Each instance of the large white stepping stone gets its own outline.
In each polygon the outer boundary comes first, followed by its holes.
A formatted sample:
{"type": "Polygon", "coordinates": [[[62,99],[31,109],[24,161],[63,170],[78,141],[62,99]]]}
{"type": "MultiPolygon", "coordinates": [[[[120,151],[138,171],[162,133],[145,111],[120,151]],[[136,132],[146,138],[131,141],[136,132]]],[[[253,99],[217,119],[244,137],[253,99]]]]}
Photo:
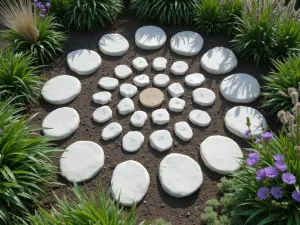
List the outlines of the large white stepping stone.
{"type": "Polygon", "coordinates": [[[132,62],[133,67],[137,70],[140,71],[141,71],[145,70],[148,66],[148,64],[145,58],[141,57],[136,57],[132,62]]]}
{"type": "Polygon", "coordinates": [[[197,88],[197,89],[193,91],[192,96],[193,94],[193,101],[198,104],[202,106],[209,106],[213,104],[214,104],[216,97],[215,93],[209,89],[205,88],[197,88]]]}
{"type": "Polygon", "coordinates": [[[201,61],[201,65],[203,69],[212,74],[216,74],[216,75],[229,73],[230,72],[237,67],[238,62],[236,57],[234,53],[231,50],[224,47],[216,47],[211,49],[202,56],[201,61]]]}
{"type": "Polygon", "coordinates": [[[251,127],[250,125],[251,134],[255,136],[260,135],[263,131],[262,126],[265,128],[267,125],[266,121],[263,115],[257,110],[253,108],[244,106],[237,106],[232,108],[226,113],[225,118],[225,124],[228,130],[230,131],[234,134],[245,139],[244,134],[248,129],[248,128],[246,124],[247,121],[247,117],[249,117],[251,125],[251,127]]]}
{"type": "Polygon", "coordinates": [[[183,75],[187,72],[189,67],[188,64],[183,61],[177,61],[173,63],[170,70],[171,70],[172,73],[176,75],[183,75]]]}
{"type": "Polygon", "coordinates": [[[173,143],[173,140],[169,131],[165,130],[157,130],[152,133],[149,138],[151,147],[161,152],[165,151],[171,148],[173,143]]]}
{"type": "Polygon", "coordinates": [[[67,56],[67,62],[70,69],[80,75],[88,75],[94,73],[101,65],[102,61],[100,55],[96,52],[91,50],[83,49],[82,49],[70,52],[67,56]]]}
{"type": "Polygon", "coordinates": [[[234,74],[227,77],[222,81],[220,87],[220,91],[224,98],[232,102],[239,103],[249,103],[255,100],[259,97],[260,93],[260,86],[257,80],[253,77],[247,74],[243,73],[237,73],[239,74],[234,74]]]}
{"type": "Polygon", "coordinates": [[[203,175],[200,167],[198,163],[190,157],[188,156],[176,153],[173,153],[166,156],[161,162],[159,166],[159,179],[163,189],[165,192],[174,197],[179,198],[185,197],[191,195],[199,189],[203,182],[203,175]]]}
{"type": "Polygon", "coordinates": [[[163,57],[158,57],[156,58],[155,58],[152,64],[152,67],[157,71],[162,71],[166,69],[167,65],[167,59],[166,59],[163,57]]]}
{"type": "Polygon", "coordinates": [[[93,95],[93,101],[98,104],[104,105],[110,102],[111,100],[111,96],[112,96],[110,92],[104,91],[103,92],[99,92],[93,95]]]}
{"type": "Polygon", "coordinates": [[[167,37],[165,33],[161,28],[154,26],[145,26],[138,29],[135,34],[135,43],[139,48],[147,50],[153,50],[158,49],[162,47],[166,41],[167,37]]]}
{"type": "Polygon", "coordinates": [[[203,141],[200,146],[200,154],[203,161],[208,168],[213,171],[223,175],[227,175],[237,170],[241,167],[240,160],[243,156],[243,154],[240,148],[236,142],[231,139],[227,137],[221,136],[210,136],[203,141]]]}
{"type": "Polygon", "coordinates": [[[93,142],[89,141],[79,141],[74,143],[67,147],[65,152],[62,155],[60,159],[60,165],[61,175],[69,181],[78,183],[79,182],[83,182],[92,178],[98,173],[99,173],[102,168],[104,164],[105,157],[103,149],[97,144],[93,142]]]}
{"type": "Polygon", "coordinates": [[[189,120],[194,124],[199,126],[204,127],[209,125],[211,121],[211,118],[207,112],[200,110],[194,109],[196,110],[192,110],[189,114],[189,120]]]}
{"type": "Polygon", "coordinates": [[[109,106],[103,106],[99,108],[94,111],[93,116],[94,121],[98,122],[99,123],[103,123],[111,119],[112,117],[112,111],[109,106]]]}
{"type": "Polygon", "coordinates": [[[199,53],[203,46],[203,38],[197,33],[190,31],[184,31],[178,33],[171,38],[170,42],[170,46],[173,52],[174,52],[180,55],[187,56],[193,56],[199,53]]]}
{"type": "Polygon", "coordinates": [[[109,33],[111,34],[106,34],[103,36],[101,38],[99,42],[99,47],[101,51],[102,52],[107,55],[112,56],[121,56],[125,54],[128,50],[129,48],[129,44],[126,38],[121,35],[117,33],[109,33]]]}
{"type": "Polygon", "coordinates": [[[193,87],[201,86],[204,82],[205,80],[205,76],[204,78],[203,74],[197,73],[192,73],[194,74],[190,74],[185,77],[185,82],[188,86],[193,87]]]}
{"type": "Polygon", "coordinates": [[[168,86],[168,90],[169,94],[173,97],[179,97],[183,95],[184,94],[184,90],[181,84],[179,83],[174,83],[168,86]]]}
{"type": "Polygon", "coordinates": [[[119,84],[119,82],[116,78],[106,77],[102,77],[99,82],[99,86],[102,88],[106,89],[107,90],[112,90],[116,89],[119,84]]]}
{"type": "Polygon", "coordinates": [[[76,78],[72,76],[66,75],[61,75],[53,78],[46,82],[41,92],[44,99],[48,102],[52,104],[59,105],[65,104],[75,99],[79,94],[81,90],[81,85],[80,81],[76,78]]]}
{"type": "Polygon", "coordinates": [[[142,133],[137,131],[130,131],[123,137],[122,142],[122,146],[125,151],[131,152],[135,152],[139,150],[143,144],[144,142],[144,137],[142,133]]]}
{"type": "Polygon", "coordinates": [[[175,133],[181,140],[185,141],[189,141],[193,136],[193,132],[191,128],[187,122],[185,122],[181,121],[183,122],[178,122],[174,125],[174,129],[175,133]]]}
{"type": "Polygon", "coordinates": [[[132,115],[130,120],[131,124],[137,127],[143,127],[147,119],[147,117],[148,117],[146,112],[142,111],[135,111],[133,115],[132,115]]]}
{"type": "Polygon", "coordinates": [[[169,84],[170,80],[169,76],[168,76],[164,74],[158,74],[153,78],[153,82],[155,86],[160,87],[165,87],[169,84]]]}
{"type": "Polygon", "coordinates": [[[153,123],[160,125],[162,125],[168,123],[170,119],[170,116],[167,110],[165,109],[158,109],[152,112],[152,119],[153,123]]]}
{"type": "Polygon", "coordinates": [[[129,77],[131,74],[132,76],[132,72],[131,68],[126,65],[119,65],[117,66],[116,66],[114,70],[116,77],[118,77],[120,79],[125,79],[129,77]]]}
{"type": "Polygon", "coordinates": [[[117,165],[112,175],[111,184],[111,193],[114,199],[119,201],[121,205],[128,206],[132,206],[133,204],[137,204],[142,201],[148,190],[150,183],[150,177],[145,167],[141,164],[133,160],[128,160],[117,165]]]}
{"type": "Polygon", "coordinates": [[[145,87],[149,85],[150,81],[150,80],[149,76],[148,76],[144,74],[136,76],[133,80],[134,84],[139,87],[145,87]]]}
{"type": "Polygon", "coordinates": [[[67,107],[63,107],[53,111],[45,117],[42,124],[43,132],[45,135],[55,140],[60,140],[64,139],[68,137],[75,132],[78,127],[79,127],[80,119],[79,115],[75,109],[67,107]]]}
{"type": "Polygon", "coordinates": [[[121,85],[120,88],[120,94],[124,97],[128,98],[132,98],[137,92],[137,87],[133,85],[128,83],[125,83],[121,85]]]}
{"type": "Polygon", "coordinates": [[[114,138],[121,134],[122,130],[122,126],[118,123],[117,122],[113,122],[109,124],[102,130],[102,132],[101,136],[103,140],[109,140],[114,138]]]}
{"type": "Polygon", "coordinates": [[[168,104],[169,110],[170,110],[174,112],[181,112],[183,111],[186,104],[187,103],[183,100],[179,98],[175,97],[176,98],[171,98],[169,102],[169,106],[168,104]]]}
{"type": "Polygon", "coordinates": [[[122,115],[126,115],[134,111],[135,109],[133,101],[129,98],[125,98],[121,100],[117,106],[117,108],[120,114],[122,115]]]}

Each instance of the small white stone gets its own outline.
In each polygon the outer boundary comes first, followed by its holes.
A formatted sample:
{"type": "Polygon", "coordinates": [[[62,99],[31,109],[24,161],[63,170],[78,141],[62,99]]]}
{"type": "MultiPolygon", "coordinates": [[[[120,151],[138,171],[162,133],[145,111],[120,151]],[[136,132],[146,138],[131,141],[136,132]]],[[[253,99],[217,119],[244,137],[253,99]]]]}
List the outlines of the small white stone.
{"type": "Polygon", "coordinates": [[[117,66],[116,66],[114,70],[116,77],[118,77],[120,79],[125,79],[132,75],[132,71],[131,68],[126,65],[119,65],[117,66]]]}
{"type": "Polygon", "coordinates": [[[126,115],[134,111],[135,109],[133,101],[129,98],[125,98],[121,100],[117,106],[117,108],[120,114],[122,115],[126,115]]]}
{"type": "Polygon", "coordinates": [[[112,96],[110,92],[104,91],[103,92],[99,92],[93,95],[93,100],[95,103],[104,105],[110,102],[111,100],[111,96],[112,96]]]}
{"type": "Polygon", "coordinates": [[[178,122],[174,125],[174,129],[175,133],[181,140],[185,141],[189,141],[193,136],[193,132],[191,128],[187,122],[178,122]]]}
{"type": "Polygon", "coordinates": [[[183,75],[187,72],[189,68],[188,64],[183,61],[177,61],[173,63],[171,67],[171,72],[176,75],[183,75]]]}
{"type": "Polygon", "coordinates": [[[108,90],[112,90],[116,89],[119,84],[119,82],[116,78],[106,77],[102,77],[99,82],[99,86],[104,89],[108,90]]]}
{"type": "Polygon", "coordinates": [[[143,144],[144,142],[144,137],[142,133],[137,131],[130,131],[123,137],[122,142],[122,146],[125,151],[131,152],[135,152],[139,150],[143,144]]]}
{"type": "Polygon", "coordinates": [[[204,127],[209,125],[211,121],[211,118],[207,112],[200,110],[195,109],[197,110],[192,110],[189,114],[189,120],[194,124],[199,126],[204,127]]]}
{"type": "Polygon", "coordinates": [[[133,67],[137,70],[140,71],[141,71],[145,70],[148,66],[148,64],[145,58],[141,57],[136,57],[132,62],[133,67]]]}
{"type": "Polygon", "coordinates": [[[94,121],[98,122],[99,123],[103,123],[111,119],[112,117],[112,111],[109,106],[103,106],[99,108],[94,111],[93,116],[94,121]]]}
{"type": "Polygon", "coordinates": [[[168,86],[168,90],[169,94],[173,97],[180,97],[184,94],[184,90],[181,84],[179,83],[174,83],[168,86]]]}
{"type": "Polygon", "coordinates": [[[195,90],[194,90],[192,94],[193,96],[193,101],[198,104],[202,106],[209,106],[213,104],[214,104],[216,97],[215,93],[209,89],[205,88],[199,88],[195,90]]]}
{"type": "Polygon", "coordinates": [[[205,78],[202,74],[198,73],[192,73],[194,74],[187,75],[185,78],[185,82],[188,86],[195,87],[200,86],[204,83],[205,79],[205,78]]]}
{"type": "Polygon", "coordinates": [[[152,119],[153,123],[160,125],[162,125],[168,123],[170,119],[170,116],[167,110],[165,109],[158,109],[152,112],[152,119]]]}
{"type": "Polygon", "coordinates": [[[181,112],[183,111],[186,104],[187,103],[183,100],[179,98],[175,97],[176,98],[171,98],[169,102],[169,110],[173,111],[174,112],[181,112]]]}
{"type": "Polygon", "coordinates": [[[158,57],[156,58],[155,58],[152,64],[152,67],[157,71],[162,71],[166,69],[167,65],[167,59],[166,59],[163,57],[158,57]]]}
{"type": "Polygon", "coordinates": [[[139,87],[145,87],[149,85],[150,81],[150,80],[149,76],[148,76],[144,74],[136,76],[133,80],[134,84],[139,87]]]}
{"type": "Polygon", "coordinates": [[[106,34],[100,38],[99,45],[100,51],[107,55],[112,56],[121,56],[125,54],[128,50],[129,48],[129,44],[126,38],[121,35],[117,33],[109,33],[111,34],[106,34]]]}
{"type": "Polygon", "coordinates": [[[161,152],[165,151],[171,148],[173,143],[173,140],[169,131],[165,130],[157,130],[152,133],[149,138],[151,147],[161,152]]]}
{"type": "Polygon", "coordinates": [[[170,80],[169,76],[168,76],[164,74],[157,74],[153,79],[154,86],[155,84],[158,87],[165,87],[169,84],[170,80]]]}
{"type": "Polygon", "coordinates": [[[132,115],[130,120],[131,124],[137,127],[143,127],[147,119],[147,117],[148,117],[146,112],[142,111],[135,111],[133,115],[132,115]]]}
{"type": "Polygon", "coordinates": [[[103,140],[109,140],[114,138],[121,134],[122,130],[122,126],[118,123],[117,122],[113,122],[109,124],[103,129],[101,136],[103,140]]]}
{"type": "Polygon", "coordinates": [[[131,84],[125,83],[121,85],[120,88],[120,94],[124,97],[128,98],[132,98],[137,92],[137,87],[131,84]]]}
{"type": "Polygon", "coordinates": [[[139,48],[147,50],[155,50],[161,48],[165,43],[167,39],[167,37],[164,31],[160,28],[156,26],[145,26],[138,29],[135,34],[135,43],[139,48]]]}

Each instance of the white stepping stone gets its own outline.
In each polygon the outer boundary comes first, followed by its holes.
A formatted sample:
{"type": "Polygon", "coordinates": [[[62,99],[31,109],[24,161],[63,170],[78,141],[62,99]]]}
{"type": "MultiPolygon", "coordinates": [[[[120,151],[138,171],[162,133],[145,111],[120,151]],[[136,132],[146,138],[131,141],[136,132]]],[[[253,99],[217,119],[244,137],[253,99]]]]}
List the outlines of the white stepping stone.
{"type": "Polygon", "coordinates": [[[201,65],[203,69],[212,74],[218,75],[221,74],[225,74],[230,72],[237,67],[238,62],[236,57],[234,53],[231,50],[224,47],[216,47],[211,49],[202,56],[201,61],[201,65]]]}
{"type": "Polygon", "coordinates": [[[79,141],[74,143],[67,147],[65,152],[62,155],[60,159],[60,165],[61,175],[66,179],[71,182],[75,182],[77,183],[86,181],[92,178],[97,174],[98,174],[104,165],[105,157],[103,149],[97,144],[93,142],[89,141],[79,141]]]}
{"type": "Polygon", "coordinates": [[[125,37],[117,33],[109,33],[111,34],[106,34],[100,38],[99,45],[100,51],[107,55],[112,56],[121,56],[125,54],[128,51],[129,47],[129,43],[125,37]]]}
{"type": "Polygon", "coordinates": [[[203,141],[200,146],[200,154],[203,161],[206,166],[211,170],[223,175],[227,175],[241,168],[240,159],[244,156],[238,144],[230,138],[222,136],[210,136],[203,141]]]}
{"type": "Polygon", "coordinates": [[[112,98],[112,97],[111,93],[106,91],[101,91],[103,92],[99,92],[93,95],[93,101],[98,104],[104,105],[110,102],[112,98]]]}
{"type": "Polygon", "coordinates": [[[149,76],[148,76],[144,74],[136,76],[133,80],[134,84],[139,87],[145,87],[149,85],[150,81],[150,80],[149,76]]]}
{"type": "Polygon", "coordinates": [[[111,119],[112,117],[112,111],[109,106],[103,106],[99,108],[94,111],[93,116],[93,120],[99,123],[103,123],[111,119]]]}
{"type": "Polygon", "coordinates": [[[157,130],[152,133],[149,138],[151,147],[161,152],[165,151],[171,148],[173,143],[173,140],[169,131],[165,130],[157,130]]]}
{"type": "Polygon", "coordinates": [[[174,129],[175,133],[181,140],[186,141],[190,141],[193,136],[193,132],[191,128],[187,122],[185,122],[181,121],[183,122],[178,122],[174,125],[174,129]]]}
{"type": "Polygon", "coordinates": [[[252,102],[258,98],[260,94],[260,86],[257,80],[253,77],[247,74],[243,73],[237,73],[239,74],[234,74],[227,77],[222,81],[220,87],[220,91],[224,98],[232,102],[239,103],[248,103],[252,102]]]}
{"type": "Polygon", "coordinates": [[[103,129],[101,136],[103,140],[109,140],[114,138],[121,134],[122,130],[122,126],[118,123],[117,122],[113,122],[109,124],[103,129]]]}
{"type": "Polygon", "coordinates": [[[82,49],[70,52],[67,56],[67,62],[70,69],[76,73],[80,75],[88,75],[94,73],[101,65],[102,61],[100,55],[96,52],[91,50],[83,49],[82,49]]]}
{"type": "Polygon", "coordinates": [[[135,111],[133,115],[132,115],[130,120],[131,124],[137,127],[143,127],[148,117],[146,112],[142,111],[135,111]]]}
{"type": "Polygon", "coordinates": [[[249,117],[251,124],[250,128],[252,136],[257,136],[261,134],[263,131],[262,126],[265,128],[267,125],[266,121],[263,115],[257,110],[253,108],[244,106],[237,106],[232,108],[226,113],[225,118],[225,124],[227,129],[234,134],[245,139],[244,134],[248,129],[247,124],[246,126],[247,118],[248,117],[249,117]]]}
{"type": "Polygon", "coordinates": [[[102,77],[99,82],[99,86],[104,89],[108,90],[112,90],[116,89],[119,84],[119,82],[116,78],[106,77],[102,77]]]}
{"type": "Polygon", "coordinates": [[[170,80],[169,76],[168,76],[164,74],[158,74],[153,78],[153,82],[155,86],[160,87],[165,87],[169,84],[170,80]]]}
{"type": "Polygon", "coordinates": [[[122,115],[126,115],[134,111],[135,109],[133,101],[129,98],[125,98],[121,100],[117,106],[117,108],[120,114],[122,115]]]}
{"type": "Polygon", "coordinates": [[[186,104],[187,103],[183,100],[179,98],[175,97],[176,98],[171,98],[169,102],[169,106],[168,104],[169,110],[170,110],[174,112],[181,112],[183,111],[186,104]]]}
{"type": "Polygon", "coordinates": [[[168,123],[170,119],[170,116],[167,110],[165,109],[158,109],[152,112],[152,119],[153,123],[160,125],[162,125],[168,123]]]}
{"type": "Polygon", "coordinates": [[[119,65],[115,67],[114,72],[117,78],[118,77],[120,79],[125,79],[132,75],[132,71],[131,68],[126,65],[119,65]]]}
{"type": "Polygon", "coordinates": [[[120,94],[124,97],[128,98],[132,98],[135,94],[136,96],[137,91],[138,91],[136,86],[133,85],[128,83],[125,83],[121,85],[120,88],[120,94]]]}
{"type": "Polygon", "coordinates": [[[121,205],[128,206],[132,206],[133,204],[137,204],[142,201],[148,190],[150,183],[150,177],[145,167],[141,164],[133,160],[128,160],[117,165],[112,175],[111,184],[111,194],[114,199],[119,201],[121,205]]]}
{"type": "Polygon", "coordinates": [[[205,81],[205,76],[204,78],[203,74],[197,73],[192,73],[194,74],[190,74],[185,77],[185,82],[188,86],[193,87],[201,86],[205,81]]]}
{"type": "Polygon", "coordinates": [[[183,61],[177,61],[173,63],[170,70],[171,70],[172,73],[176,75],[183,75],[187,72],[189,67],[188,64],[183,61]]]}
{"type": "Polygon", "coordinates": [[[207,112],[200,110],[194,109],[196,110],[192,110],[189,114],[189,120],[194,124],[199,126],[204,127],[209,125],[211,121],[211,118],[207,112]]]}
{"type": "Polygon", "coordinates": [[[161,28],[154,26],[145,26],[138,29],[135,34],[135,43],[139,48],[147,50],[153,50],[161,48],[161,47],[165,44],[167,37],[165,33],[161,28]]]}
{"type": "Polygon", "coordinates": [[[43,121],[42,126],[44,135],[45,135],[56,140],[61,140],[66,138],[73,134],[79,126],[80,120],[80,118],[76,110],[72,108],[67,107],[63,107],[53,111],[49,114],[47,115],[43,121]]]}
{"type": "Polygon", "coordinates": [[[180,97],[184,94],[184,90],[181,84],[179,83],[174,83],[168,86],[168,90],[169,94],[173,97],[180,97]]]}
{"type": "Polygon", "coordinates": [[[142,133],[137,131],[130,131],[123,137],[122,142],[122,146],[125,151],[131,152],[135,152],[139,150],[143,144],[144,142],[144,137],[142,133]]]}
{"type": "Polygon", "coordinates": [[[155,58],[152,64],[152,67],[157,71],[162,71],[166,69],[167,65],[167,59],[163,57],[159,57],[155,58]]]}
{"type": "Polygon", "coordinates": [[[193,101],[198,104],[202,106],[209,106],[213,104],[214,104],[216,97],[215,93],[209,89],[205,88],[197,88],[197,89],[193,91],[192,96],[193,94],[193,101]]]}
{"type": "Polygon", "coordinates": [[[170,42],[170,46],[173,52],[174,52],[180,55],[187,56],[193,56],[199,53],[203,46],[204,41],[202,37],[197,33],[190,31],[184,31],[178,33],[171,38],[170,42]]]}
{"type": "Polygon", "coordinates": [[[141,71],[145,70],[148,66],[148,64],[145,58],[141,57],[136,57],[132,62],[133,67],[137,70],[140,71],[141,71]]]}
{"type": "Polygon", "coordinates": [[[48,102],[55,105],[60,105],[65,104],[75,99],[80,93],[81,89],[81,85],[80,81],[76,78],[72,76],[66,75],[61,75],[53,78],[46,82],[41,92],[44,99],[48,102]]]}
{"type": "Polygon", "coordinates": [[[164,191],[170,195],[177,198],[182,198],[191,195],[199,189],[203,182],[203,175],[200,167],[198,163],[190,157],[188,156],[176,153],[171,153],[164,158],[161,162],[159,166],[159,179],[161,184],[164,191]]]}

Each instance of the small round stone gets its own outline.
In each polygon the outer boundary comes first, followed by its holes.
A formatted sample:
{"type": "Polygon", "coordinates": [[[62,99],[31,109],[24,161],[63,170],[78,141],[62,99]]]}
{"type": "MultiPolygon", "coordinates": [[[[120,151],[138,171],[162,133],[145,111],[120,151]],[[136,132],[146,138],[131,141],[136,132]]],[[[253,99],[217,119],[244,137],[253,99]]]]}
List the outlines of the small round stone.
{"type": "Polygon", "coordinates": [[[194,124],[199,126],[204,127],[209,125],[211,121],[211,118],[207,112],[200,110],[195,109],[197,110],[192,110],[189,114],[189,120],[194,124]]]}
{"type": "Polygon", "coordinates": [[[167,110],[165,109],[158,109],[152,112],[152,119],[153,123],[160,125],[162,125],[168,123],[170,119],[170,116],[167,110]]]}
{"type": "Polygon", "coordinates": [[[118,77],[120,79],[125,79],[132,75],[132,71],[131,68],[126,65],[119,65],[117,66],[116,66],[114,70],[116,77],[118,77]]]}
{"type": "Polygon", "coordinates": [[[125,98],[121,100],[117,106],[118,112],[122,115],[126,115],[132,112],[134,112],[135,109],[133,101],[129,98],[125,98]]]}
{"type": "Polygon", "coordinates": [[[183,61],[177,61],[173,63],[171,67],[171,72],[176,75],[183,75],[187,72],[189,67],[188,64],[183,61]]]}
{"type": "Polygon", "coordinates": [[[174,129],[175,133],[181,140],[185,141],[189,141],[193,136],[193,132],[191,128],[187,122],[178,122],[174,125],[174,129]]]}
{"type": "Polygon", "coordinates": [[[139,99],[142,105],[148,108],[154,108],[160,106],[164,100],[164,95],[162,91],[156,88],[148,88],[144,90],[140,93],[139,99]]]}
{"type": "Polygon", "coordinates": [[[122,130],[122,126],[118,123],[117,122],[113,122],[109,124],[102,130],[102,132],[101,136],[103,140],[109,140],[114,138],[121,134],[122,130]]]}
{"type": "Polygon", "coordinates": [[[111,34],[106,34],[100,38],[99,45],[100,51],[107,55],[112,56],[121,56],[125,54],[128,50],[129,48],[129,44],[126,38],[121,35],[117,33],[109,33],[111,34]]]}
{"type": "Polygon", "coordinates": [[[134,84],[139,87],[145,87],[149,85],[150,81],[149,76],[148,76],[144,74],[136,76],[133,80],[134,84]]]}
{"type": "Polygon", "coordinates": [[[163,57],[158,57],[156,58],[155,58],[152,64],[152,67],[157,71],[162,71],[166,69],[167,65],[167,59],[166,59],[163,57]]]}
{"type": "Polygon", "coordinates": [[[165,44],[167,37],[164,31],[160,28],[156,26],[145,26],[138,29],[135,34],[135,43],[139,48],[147,50],[155,50],[160,48],[165,44]]]}
{"type": "Polygon", "coordinates": [[[180,97],[184,94],[184,90],[181,84],[179,83],[174,83],[168,86],[168,90],[169,94],[173,97],[180,97]]]}
{"type": "Polygon", "coordinates": [[[144,137],[142,133],[137,131],[130,131],[123,137],[122,142],[122,146],[125,151],[131,152],[135,152],[139,150],[143,144],[144,142],[144,137]]]}
{"type": "Polygon", "coordinates": [[[141,57],[136,57],[132,62],[133,67],[137,70],[140,71],[141,71],[145,70],[148,66],[148,64],[145,58],[141,57]]]}
{"type": "Polygon", "coordinates": [[[168,106],[170,111],[177,112],[181,112],[183,111],[186,104],[187,103],[183,100],[179,98],[175,97],[176,98],[171,98],[169,102],[169,106],[168,106]]]}
{"type": "Polygon", "coordinates": [[[93,116],[93,120],[99,123],[103,123],[111,119],[112,117],[112,111],[109,106],[103,106],[99,108],[94,111],[93,116]]]}
{"type": "Polygon", "coordinates": [[[119,84],[119,82],[116,78],[106,77],[102,77],[99,82],[99,86],[104,89],[108,90],[112,90],[116,89],[119,84]]]}
{"type": "Polygon", "coordinates": [[[164,74],[158,74],[153,78],[153,82],[155,86],[160,87],[165,87],[169,84],[170,80],[169,76],[168,76],[164,74]]]}
{"type": "Polygon", "coordinates": [[[111,101],[111,97],[112,97],[111,93],[106,91],[102,91],[104,92],[99,92],[93,95],[93,101],[98,104],[104,105],[110,102],[111,101]]]}
{"type": "Polygon", "coordinates": [[[157,130],[152,133],[149,138],[151,147],[161,152],[165,151],[171,148],[173,143],[173,140],[169,131],[165,130],[157,130]]]}
{"type": "Polygon", "coordinates": [[[133,115],[132,115],[130,120],[131,124],[137,127],[143,127],[148,117],[146,112],[142,111],[135,111],[133,115]]]}
{"type": "Polygon", "coordinates": [[[209,89],[205,88],[199,88],[195,90],[194,90],[192,94],[193,96],[193,101],[198,104],[202,106],[209,106],[213,104],[214,104],[216,97],[215,93],[209,89]]]}
{"type": "Polygon", "coordinates": [[[202,74],[198,73],[192,73],[194,74],[187,75],[185,78],[185,82],[188,86],[193,87],[201,86],[204,82],[205,81],[205,77],[202,74]]]}
{"type": "Polygon", "coordinates": [[[120,93],[123,97],[127,98],[131,98],[136,95],[137,91],[138,91],[136,86],[135,86],[131,84],[125,83],[121,85],[120,88],[120,93]]]}

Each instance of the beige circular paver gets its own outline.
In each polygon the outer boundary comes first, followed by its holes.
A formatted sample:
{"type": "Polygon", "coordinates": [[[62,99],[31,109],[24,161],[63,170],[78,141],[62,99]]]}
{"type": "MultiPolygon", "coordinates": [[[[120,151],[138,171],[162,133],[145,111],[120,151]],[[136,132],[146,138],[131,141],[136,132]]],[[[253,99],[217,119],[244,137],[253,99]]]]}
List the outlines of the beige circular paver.
{"type": "Polygon", "coordinates": [[[141,92],[140,96],[139,98],[142,105],[149,108],[154,108],[161,105],[164,100],[164,96],[163,92],[156,88],[148,88],[141,92]]]}

